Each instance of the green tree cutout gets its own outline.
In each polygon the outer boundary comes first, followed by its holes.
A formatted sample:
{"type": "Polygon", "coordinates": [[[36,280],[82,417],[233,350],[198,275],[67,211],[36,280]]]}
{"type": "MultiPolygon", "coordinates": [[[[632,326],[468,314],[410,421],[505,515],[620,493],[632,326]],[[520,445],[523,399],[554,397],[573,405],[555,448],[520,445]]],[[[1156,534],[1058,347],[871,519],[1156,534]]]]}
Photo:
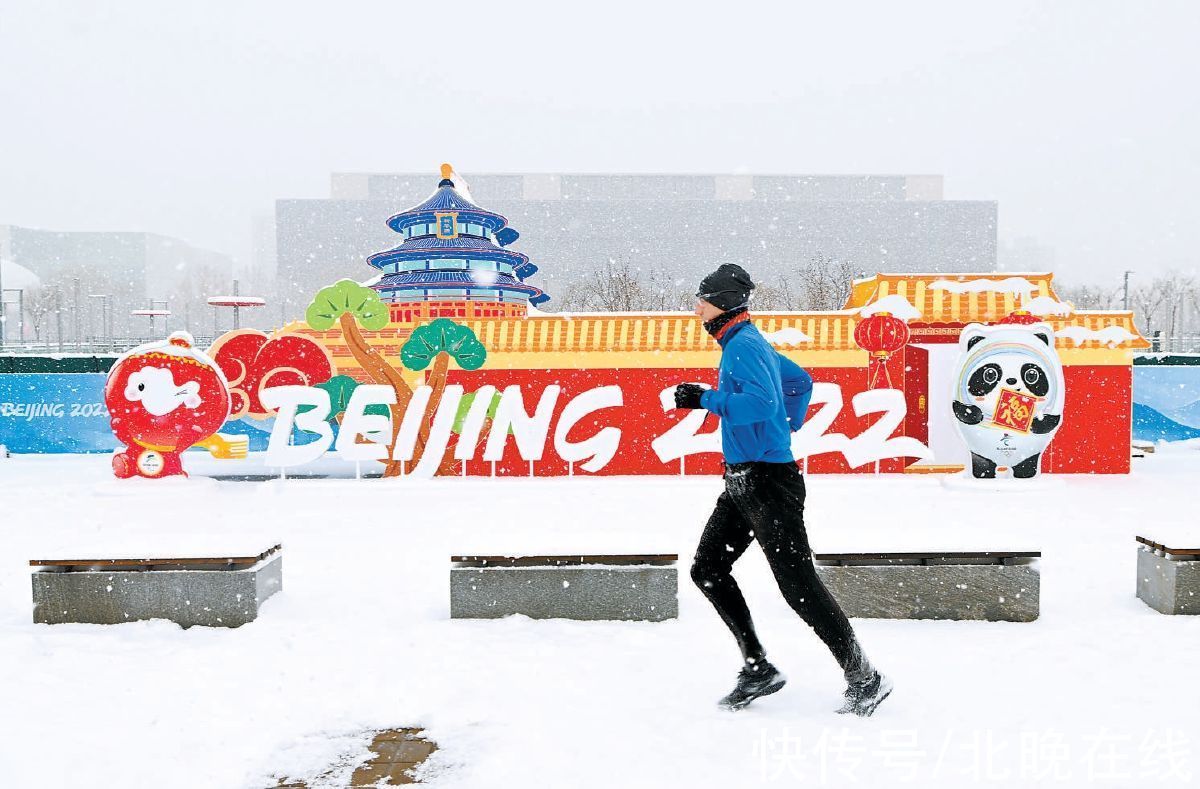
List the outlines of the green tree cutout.
{"type": "MultiPolygon", "coordinates": [[[[340,423],[354,391],[360,384],[348,375],[337,375],[322,383],[316,384],[315,388],[324,389],[330,396],[330,409],[327,421],[340,423]]],[[[370,404],[364,410],[364,414],[388,416],[388,405],[378,404],[370,404]]],[[[302,405],[297,409],[297,413],[303,413],[313,410],[316,406],[308,405],[302,405]]]]}
{"type": "Polygon", "coordinates": [[[407,368],[417,371],[425,369],[431,362],[439,361],[447,367],[451,357],[462,369],[475,370],[482,366],[486,359],[486,348],[477,338],[471,329],[444,318],[439,318],[427,325],[416,328],[409,339],[401,348],[401,360],[407,368]]]}
{"type": "MultiPolygon", "coordinates": [[[[415,329],[400,351],[401,362],[409,369],[420,371],[432,366],[426,381],[433,389],[417,438],[414,464],[419,460],[427,443],[433,419],[441,402],[449,369],[449,364],[452,359],[463,369],[476,370],[486,362],[487,350],[470,328],[439,317],[429,324],[415,329]]],[[[448,447],[439,468],[439,473],[452,473],[454,464],[452,450],[448,447]]],[[[481,435],[486,434],[490,421],[490,414],[481,435]]]]}
{"type": "MultiPolygon", "coordinates": [[[[392,447],[399,431],[403,415],[412,397],[412,390],[399,371],[363,339],[360,327],[369,331],[383,330],[391,320],[387,306],[374,290],[349,279],[342,279],[318,292],[306,310],[306,321],[311,328],[318,331],[327,331],[337,325],[352,355],[370,379],[378,384],[391,386],[396,394],[396,404],[388,407],[392,418],[392,447]]],[[[388,459],[385,463],[384,476],[397,476],[401,471],[401,462],[388,459]]],[[[343,385],[339,391],[348,399],[349,393],[343,385]]]]}
{"type": "Polygon", "coordinates": [[[344,316],[348,316],[368,330],[376,331],[385,327],[390,320],[387,306],[383,302],[376,291],[349,279],[342,279],[331,286],[325,287],[318,292],[306,310],[306,320],[311,328],[321,331],[330,329],[334,323],[342,320],[344,316]]]}

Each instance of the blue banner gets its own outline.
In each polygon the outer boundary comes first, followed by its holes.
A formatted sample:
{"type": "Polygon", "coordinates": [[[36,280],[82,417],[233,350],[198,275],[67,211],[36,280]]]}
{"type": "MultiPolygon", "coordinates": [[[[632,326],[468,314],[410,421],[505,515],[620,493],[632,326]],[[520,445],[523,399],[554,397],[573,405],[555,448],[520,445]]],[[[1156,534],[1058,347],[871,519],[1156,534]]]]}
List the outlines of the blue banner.
{"type": "Polygon", "coordinates": [[[1174,441],[1200,438],[1200,365],[1138,365],[1133,367],[1133,439],[1150,441],[1174,441]]]}
{"type": "Polygon", "coordinates": [[[55,453],[110,452],[119,445],[110,429],[109,416],[104,404],[103,390],[107,376],[101,373],[65,374],[0,374],[0,443],[15,453],[55,453]]]}
{"type": "MultiPolygon", "coordinates": [[[[0,443],[13,453],[30,454],[111,452],[120,446],[112,432],[103,394],[107,373],[37,373],[33,374],[0,374],[0,443]]],[[[239,419],[225,423],[220,432],[227,435],[248,435],[250,451],[265,451],[275,419],[239,419]]],[[[303,444],[316,440],[317,436],[294,430],[292,443],[303,444]]]]}

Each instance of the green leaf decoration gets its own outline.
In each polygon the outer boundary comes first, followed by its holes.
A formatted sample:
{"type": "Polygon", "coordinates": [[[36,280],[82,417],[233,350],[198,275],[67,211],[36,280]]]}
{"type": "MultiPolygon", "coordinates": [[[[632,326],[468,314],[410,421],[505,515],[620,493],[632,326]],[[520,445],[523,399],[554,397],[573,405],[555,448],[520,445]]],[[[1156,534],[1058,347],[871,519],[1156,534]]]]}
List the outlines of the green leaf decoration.
{"type": "Polygon", "coordinates": [[[331,286],[321,289],[307,308],[305,317],[308,324],[313,330],[322,331],[330,329],[340,318],[343,314],[349,313],[362,328],[372,331],[380,330],[388,324],[390,319],[388,308],[382,301],[377,292],[350,279],[342,279],[331,286]]]}
{"type": "MultiPolygon", "coordinates": [[[[337,375],[325,382],[313,385],[328,392],[330,400],[330,411],[326,421],[334,421],[338,415],[344,412],[351,396],[358,384],[351,376],[337,375]]],[[[297,415],[314,410],[315,406],[304,404],[297,408],[297,415]]]]}
{"type": "MultiPolygon", "coordinates": [[[[461,434],[463,426],[469,410],[478,392],[470,392],[464,394],[461,400],[451,429],[454,434],[461,434]]],[[[502,394],[498,391],[493,394],[492,400],[486,412],[487,417],[494,418],[502,394]]]]}
{"type": "Polygon", "coordinates": [[[352,377],[345,375],[337,375],[327,381],[315,386],[325,390],[329,393],[331,406],[329,418],[332,419],[345,411],[352,394],[359,384],[352,377]]]}
{"type": "Polygon", "coordinates": [[[416,371],[425,369],[440,352],[448,353],[463,370],[476,370],[484,364],[487,354],[485,346],[479,341],[471,329],[444,318],[438,318],[429,324],[415,329],[409,339],[401,348],[401,360],[406,368],[416,371]]]}

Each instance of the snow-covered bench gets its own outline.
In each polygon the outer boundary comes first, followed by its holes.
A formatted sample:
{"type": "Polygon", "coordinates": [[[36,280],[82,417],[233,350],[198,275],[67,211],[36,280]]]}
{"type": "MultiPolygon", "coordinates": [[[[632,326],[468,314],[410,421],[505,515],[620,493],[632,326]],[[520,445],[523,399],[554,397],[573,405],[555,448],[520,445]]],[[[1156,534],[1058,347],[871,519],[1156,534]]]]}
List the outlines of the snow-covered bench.
{"type": "Polygon", "coordinates": [[[988,551],[982,552],[854,553],[814,554],[814,564],[823,582],[849,617],[912,619],[953,619],[1026,622],[1038,619],[1040,599],[1040,552],[988,551]]]}
{"type": "Polygon", "coordinates": [[[677,554],[647,555],[491,556],[451,556],[451,618],[496,618],[518,613],[534,618],[561,618],[585,620],[635,620],[660,621],[678,617],[678,595],[677,554]]]}
{"type": "Polygon", "coordinates": [[[1169,547],[1157,541],[1141,536],[1135,536],[1138,544],[1136,595],[1151,607],[1164,614],[1200,614],[1200,547],[1187,548],[1169,547]]]}
{"type": "Polygon", "coordinates": [[[263,601],[282,588],[282,546],[277,544],[263,551],[248,555],[220,556],[192,556],[188,558],[112,558],[32,560],[33,622],[50,624],[69,623],[110,624],[156,618],[168,619],[184,627],[195,625],[236,627],[256,619],[263,601]]]}

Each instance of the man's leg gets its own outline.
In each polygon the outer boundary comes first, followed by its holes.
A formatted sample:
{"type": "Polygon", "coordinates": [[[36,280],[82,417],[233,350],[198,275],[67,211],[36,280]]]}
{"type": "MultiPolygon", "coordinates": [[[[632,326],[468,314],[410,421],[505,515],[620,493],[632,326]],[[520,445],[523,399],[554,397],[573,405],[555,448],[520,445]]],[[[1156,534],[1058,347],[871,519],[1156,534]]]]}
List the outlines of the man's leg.
{"type": "Polygon", "coordinates": [[[842,669],[848,682],[860,682],[871,675],[873,669],[863,652],[849,621],[840,606],[821,581],[812,562],[812,555],[803,522],[805,492],[803,476],[792,464],[756,464],[735,500],[743,519],[750,523],[767,559],[784,598],[827,646],[842,669]]]}
{"type": "Polygon", "coordinates": [[[742,519],[727,492],[722,492],[702,534],[691,569],[691,577],[713,606],[734,635],[746,664],[755,665],[765,659],[765,652],[756,635],[749,610],[742,593],[732,574],[732,565],[744,552],[754,538],[752,530],[742,519]]]}

